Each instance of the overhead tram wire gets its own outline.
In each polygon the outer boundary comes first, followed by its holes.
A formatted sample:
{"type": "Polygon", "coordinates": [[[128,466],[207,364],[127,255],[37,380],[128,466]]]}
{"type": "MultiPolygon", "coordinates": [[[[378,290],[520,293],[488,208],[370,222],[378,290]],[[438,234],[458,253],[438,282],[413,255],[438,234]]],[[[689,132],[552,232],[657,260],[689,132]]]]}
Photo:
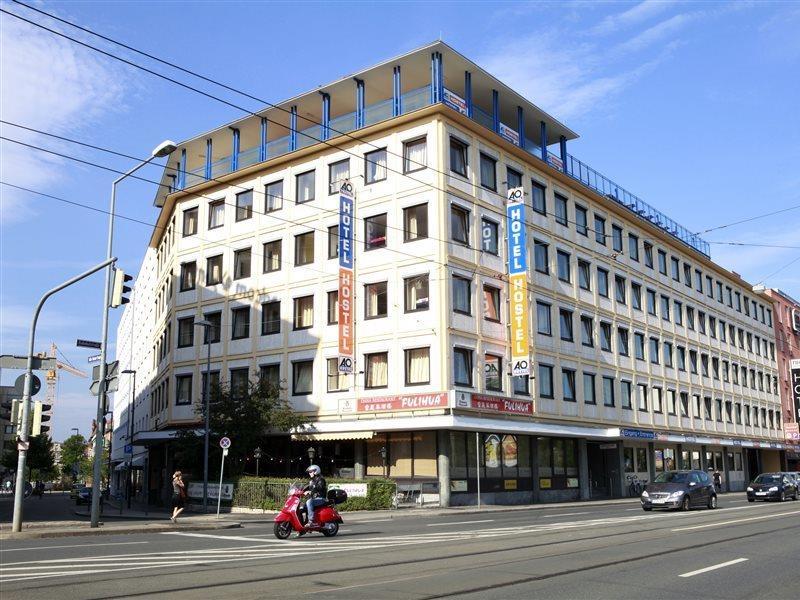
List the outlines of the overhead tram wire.
{"type": "MultiPolygon", "coordinates": [[[[287,126],[257,113],[221,98],[126,59],[38,23],[32,21],[16,14],[0,8],[0,12],[4,13],[96,52],[179,86],[258,118],[263,118],[267,121],[282,127],[287,126]]],[[[417,179],[409,174],[369,160],[362,155],[351,151],[326,140],[322,140],[302,131],[295,131],[300,135],[361,160],[380,166],[388,172],[395,173],[430,189],[453,195],[461,200],[477,207],[477,202],[473,199],[462,198],[445,189],[439,187],[429,182],[417,179]]],[[[507,197],[493,189],[481,188],[487,193],[498,197],[503,202],[507,201],[507,197]]],[[[490,206],[482,206],[487,212],[491,212],[503,218],[507,217],[505,213],[490,206]]],[[[447,174],[424,163],[413,162],[436,173],[447,174]]],[[[587,225],[586,229],[608,238],[611,234],[601,233],[592,229],[587,225]]],[[[168,166],[166,168],[180,172],[186,173],[168,166]]],[[[567,219],[568,223],[578,224],[567,219]]],[[[401,156],[395,153],[391,153],[395,156],[401,156]]]]}
{"type": "Polygon", "coordinates": [[[710,228],[698,232],[694,235],[701,235],[710,232],[759,219],[795,210],[800,209],[800,204],[782,209],[758,215],[723,225],[710,228]]]}

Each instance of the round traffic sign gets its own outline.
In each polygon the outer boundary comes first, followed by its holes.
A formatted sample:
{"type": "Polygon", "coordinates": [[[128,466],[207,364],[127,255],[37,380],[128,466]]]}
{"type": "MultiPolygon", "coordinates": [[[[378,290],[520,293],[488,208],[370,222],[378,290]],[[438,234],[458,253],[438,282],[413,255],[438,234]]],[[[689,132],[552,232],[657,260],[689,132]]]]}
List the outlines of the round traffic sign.
{"type": "Polygon", "coordinates": [[[253,453],[254,458],[259,459],[260,459],[262,455],[262,451],[260,447],[256,447],[253,453]]]}
{"type": "Polygon", "coordinates": [[[219,444],[221,448],[226,449],[230,447],[231,445],[231,440],[227,437],[222,437],[220,440],[219,444]]]}

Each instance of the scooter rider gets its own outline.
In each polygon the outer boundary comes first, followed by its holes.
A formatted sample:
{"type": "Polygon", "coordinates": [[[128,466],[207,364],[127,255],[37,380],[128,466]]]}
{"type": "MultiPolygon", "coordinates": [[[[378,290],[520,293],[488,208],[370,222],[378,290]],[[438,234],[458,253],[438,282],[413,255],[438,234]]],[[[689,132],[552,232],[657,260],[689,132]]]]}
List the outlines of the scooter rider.
{"type": "Polygon", "coordinates": [[[309,484],[304,487],[305,491],[309,493],[309,498],[306,503],[308,519],[306,524],[309,528],[317,525],[314,521],[315,513],[315,507],[325,504],[327,491],[327,484],[325,480],[322,476],[320,467],[316,465],[312,465],[307,468],[306,472],[310,478],[309,484]]]}

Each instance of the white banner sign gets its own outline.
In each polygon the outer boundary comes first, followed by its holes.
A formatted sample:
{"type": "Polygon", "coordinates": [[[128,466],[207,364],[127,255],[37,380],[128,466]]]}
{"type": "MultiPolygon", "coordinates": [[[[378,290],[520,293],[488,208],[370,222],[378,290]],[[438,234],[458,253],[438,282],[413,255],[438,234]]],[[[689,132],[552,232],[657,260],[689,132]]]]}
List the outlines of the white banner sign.
{"type": "MultiPolygon", "coordinates": [[[[200,482],[189,482],[187,492],[189,497],[203,499],[203,481],[200,482]]],[[[233,483],[222,483],[222,500],[232,500],[233,494],[233,483]]],[[[214,499],[219,499],[219,483],[209,483],[208,484],[208,497],[214,499]]]]}
{"type": "Polygon", "coordinates": [[[367,483],[354,483],[350,484],[344,483],[333,483],[328,485],[328,489],[341,489],[345,491],[348,497],[367,497],[367,483]]]}

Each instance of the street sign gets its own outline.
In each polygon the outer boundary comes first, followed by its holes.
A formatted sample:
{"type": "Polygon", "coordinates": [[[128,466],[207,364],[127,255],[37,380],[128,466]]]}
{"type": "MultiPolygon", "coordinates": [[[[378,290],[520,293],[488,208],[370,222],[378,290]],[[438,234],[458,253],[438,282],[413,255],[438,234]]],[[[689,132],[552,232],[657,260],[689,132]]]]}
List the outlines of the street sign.
{"type": "Polygon", "coordinates": [[[99,362],[101,359],[102,355],[94,355],[89,357],[88,356],[87,361],[88,363],[99,362]]]}
{"type": "MultiPolygon", "coordinates": [[[[31,389],[30,396],[35,396],[41,388],[41,381],[36,375],[32,374],[31,389]]],[[[19,390],[21,395],[24,393],[25,374],[18,376],[15,382],[15,388],[19,390]]]]}
{"type": "Polygon", "coordinates": [[[17,447],[18,451],[27,451],[29,448],[29,441],[21,441],[21,440],[17,442],[17,447]]]}
{"type": "MultiPolygon", "coordinates": [[[[106,393],[116,392],[119,386],[118,369],[119,364],[117,360],[106,364],[106,378],[107,384],[106,393]]],[[[91,393],[96,396],[99,395],[100,386],[99,385],[100,369],[101,365],[95,365],[92,372],[93,378],[93,382],[90,386],[91,393]]]]}
{"type": "Polygon", "coordinates": [[[227,437],[222,437],[219,443],[220,447],[224,449],[228,449],[231,445],[231,440],[227,437]]]}
{"type": "MultiPolygon", "coordinates": [[[[108,381],[106,393],[112,393],[118,391],[119,380],[116,376],[108,381]]],[[[90,386],[90,390],[92,394],[96,396],[99,395],[99,381],[94,381],[90,386]]]]}
{"type": "Polygon", "coordinates": [[[93,341],[89,340],[77,339],[76,342],[76,346],[79,347],[98,349],[102,348],[101,342],[93,341]]]}
{"type": "MultiPolygon", "coordinates": [[[[0,368],[6,369],[27,370],[27,357],[10,355],[0,355],[0,368]]],[[[32,360],[32,369],[38,371],[47,370],[57,369],[57,362],[56,358],[48,357],[38,357],[34,356],[32,360]]]]}
{"type": "Polygon", "coordinates": [[[258,447],[254,450],[253,457],[256,459],[260,459],[262,455],[262,451],[260,447],[258,447]]]}
{"type": "Polygon", "coordinates": [[[127,454],[132,454],[133,446],[132,444],[126,444],[124,447],[124,453],[127,454]]]}
{"type": "MultiPolygon", "coordinates": [[[[107,380],[117,376],[118,366],[119,366],[118,361],[112,361],[114,362],[107,363],[106,374],[107,380]]],[[[92,375],[94,381],[98,381],[100,376],[100,364],[93,367],[92,375]]]]}

